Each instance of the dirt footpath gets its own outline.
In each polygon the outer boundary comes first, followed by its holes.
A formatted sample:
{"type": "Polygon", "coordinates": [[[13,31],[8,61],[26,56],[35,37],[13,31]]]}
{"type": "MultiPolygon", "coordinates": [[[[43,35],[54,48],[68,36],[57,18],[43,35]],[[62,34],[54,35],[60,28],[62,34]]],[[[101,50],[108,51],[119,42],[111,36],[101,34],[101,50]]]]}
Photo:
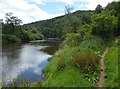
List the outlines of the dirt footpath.
{"type": "Polygon", "coordinates": [[[104,79],[105,73],[105,69],[104,58],[106,55],[109,49],[108,46],[102,55],[100,60],[100,64],[101,68],[100,66],[101,71],[100,69],[100,75],[98,83],[98,87],[103,87],[104,79]]]}

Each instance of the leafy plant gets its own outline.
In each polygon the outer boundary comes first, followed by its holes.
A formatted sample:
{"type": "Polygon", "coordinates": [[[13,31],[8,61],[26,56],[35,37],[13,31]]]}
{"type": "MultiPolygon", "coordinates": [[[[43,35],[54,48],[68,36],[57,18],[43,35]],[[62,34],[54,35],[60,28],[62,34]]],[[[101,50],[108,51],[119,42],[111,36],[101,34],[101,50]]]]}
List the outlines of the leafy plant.
{"type": "Polygon", "coordinates": [[[80,34],[78,33],[70,33],[66,35],[66,39],[63,44],[66,46],[77,46],[81,43],[82,39],[80,34]]]}
{"type": "Polygon", "coordinates": [[[97,35],[98,35],[104,38],[112,36],[113,36],[117,35],[115,34],[117,30],[118,32],[117,27],[117,17],[114,15],[115,11],[116,10],[112,10],[110,11],[106,10],[104,11],[103,11],[99,14],[93,14],[91,17],[92,24],[91,22],[91,24],[92,34],[97,35]]]}

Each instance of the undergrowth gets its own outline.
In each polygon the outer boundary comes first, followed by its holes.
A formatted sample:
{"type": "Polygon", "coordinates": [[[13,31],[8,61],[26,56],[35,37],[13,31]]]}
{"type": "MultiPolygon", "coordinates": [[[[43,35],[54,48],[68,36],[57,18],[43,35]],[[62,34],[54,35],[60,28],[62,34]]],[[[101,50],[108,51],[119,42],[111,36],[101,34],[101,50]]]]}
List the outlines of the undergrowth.
{"type": "Polygon", "coordinates": [[[20,78],[14,78],[13,81],[9,81],[9,82],[4,80],[4,82],[3,80],[0,84],[1,87],[2,85],[2,88],[9,87],[42,87],[41,81],[33,82],[32,83],[27,80],[26,77],[22,77],[20,78]],[[17,80],[21,80],[20,81],[18,84],[17,80]]]}

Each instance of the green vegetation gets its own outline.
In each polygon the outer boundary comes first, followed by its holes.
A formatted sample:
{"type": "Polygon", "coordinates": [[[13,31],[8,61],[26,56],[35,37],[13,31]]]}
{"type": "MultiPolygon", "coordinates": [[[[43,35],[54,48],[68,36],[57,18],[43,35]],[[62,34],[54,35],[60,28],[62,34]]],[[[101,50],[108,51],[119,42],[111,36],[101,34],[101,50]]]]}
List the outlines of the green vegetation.
{"type": "Polygon", "coordinates": [[[35,23],[25,24],[24,23],[23,28],[27,31],[33,28],[35,28],[45,36],[45,38],[58,38],[65,39],[66,34],[69,33],[73,33],[77,31],[78,27],[79,27],[85,24],[86,23],[90,23],[90,17],[93,12],[94,11],[76,11],[76,12],[64,15],[64,16],[57,17],[49,20],[34,22],[35,23]]]}
{"type": "Polygon", "coordinates": [[[110,11],[107,10],[103,11],[99,14],[95,14],[91,16],[92,23],[91,24],[92,33],[96,35],[100,35],[102,37],[106,37],[104,38],[109,37],[116,35],[115,33],[117,33],[118,29],[117,28],[118,24],[117,26],[117,20],[118,20],[116,16],[114,15],[115,11],[116,10],[112,10],[110,11]]]}
{"type": "Polygon", "coordinates": [[[7,84],[6,85],[6,81],[2,81],[4,82],[0,83],[0,86],[5,87],[41,87],[41,81],[34,82],[30,83],[25,77],[22,77],[20,82],[18,83],[15,81],[19,79],[17,78],[13,79],[13,81],[11,81],[7,84]]]}
{"type": "MultiPolygon", "coordinates": [[[[94,39],[94,41],[96,42],[93,46],[90,45],[94,42],[92,41],[93,39],[89,40],[90,36],[86,37],[83,38],[84,41],[81,40],[81,43],[76,45],[72,45],[77,43],[77,42],[73,40],[76,40],[75,37],[71,38],[70,34],[67,38],[63,44],[67,43],[66,44],[66,45],[55,54],[49,63],[45,68],[43,71],[45,74],[45,81],[42,82],[43,86],[47,86],[51,87],[55,86],[60,87],[78,87],[78,86],[83,87],[93,87],[97,86],[97,83],[99,75],[99,60],[102,52],[99,52],[103,49],[100,49],[99,45],[96,44],[103,44],[102,43],[101,41],[97,41],[100,43],[97,43],[96,41],[100,39],[94,39]],[[89,41],[89,44],[84,45],[85,41],[87,44],[89,41]],[[71,39],[71,41],[68,40],[71,39]],[[70,45],[67,45],[68,44],[70,45]]],[[[78,37],[80,36],[76,34],[75,36],[79,36],[78,37]]]]}
{"type": "MultiPolygon", "coordinates": [[[[79,62],[79,58],[77,62],[76,59],[77,61],[76,57],[76,54],[74,53],[80,52],[80,48],[79,50],[78,47],[70,48],[68,47],[63,50],[59,50],[59,52],[52,58],[50,62],[46,67],[44,70],[43,70],[46,75],[45,76],[45,81],[42,82],[42,85],[46,87],[48,86],[49,87],[77,87],[81,86],[82,87],[86,86],[87,87],[92,86],[96,86],[97,78],[96,80],[97,73],[95,71],[93,72],[90,71],[86,73],[83,67],[83,71],[82,69],[81,71],[82,68],[78,66],[81,62],[80,60],[79,62]],[[75,61],[75,64],[73,64],[72,60],[76,60],[75,61]],[[76,65],[77,63],[78,65],[76,65]]],[[[88,66],[85,63],[80,66],[85,65],[88,66]]]]}
{"type": "MultiPolygon", "coordinates": [[[[97,87],[100,70],[100,67],[99,60],[102,54],[107,46],[111,48],[110,49],[106,57],[105,58],[106,72],[104,85],[102,86],[107,87],[118,87],[118,56],[117,58],[118,53],[117,46],[113,46],[115,45],[115,39],[118,34],[117,35],[118,30],[117,25],[118,27],[118,16],[116,16],[116,9],[108,10],[106,6],[106,10],[101,9],[101,11],[97,12],[96,13],[96,14],[91,15],[91,20],[89,24],[84,24],[77,26],[77,28],[71,31],[69,30],[66,35],[64,34],[66,39],[65,39],[61,45],[61,49],[52,57],[50,61],[44,69],[43,71],[45,74],[45,78],[43,82],[42,80],[42,85],[46,87],[79,87],[97,87]]],[[[97,7],[96,11],[97,10],[103,7],[97,7]]],[[[119,2],[114,2],[117,3],[119,2]]]]}
{"type": "Polygon", "coordinates": [[[11,13],[6,13],[6,16],[5,23],[2,22],[2,37],[3,43],[16,42],[22,41],[23,42],[27,42],[31,40],[43,39],[44,37],[41,33],[36,30],[38,29],[33,28],[28,31],[24,30],[22,26],[19,25],[23,22],[15,16],[13,16],[13,13],[9,12],[11,13]]]}
{"type": "Polygon", "coordinates": [[[116,44],[112,46],[109,51],[106,57],[105,58],[105,66],[106,64],[105,68],[106,66],[105,73],[106,71],[105,75],[105,79],[104,86],[107,87],[118,87],[118,79],[119,81],[118,74],[118,63],[119,65],[118,60],[118,47],[116,44]]]}
{"type": "MultiPolygon", "coordinates": [[[[63,40],[64,40],[61,45],[59,51],[55,53],[48,64],[46,66],[43,71],[45,75],[44,80],[45,81],[42,81],[40,86],[45,87],[97,87],[100,70],[100,67],[99,60],[106,47],[109,47],[110,49],[106,57],[105,58],[105,67],[106,65],[105,73],[106,71],[105,76],[104,87],[118,87],[118,51],[117,44],[118,40],[115,39],[119,36],[119,24],[120,12],[119,7],[120,1],[116,1],[116,2],[109,3],[105,8],[104,10],[101,5],[98,5],[95,10],[96,11],[77,11],[71,14],[69,10],[66,15],[48,20],[35,22],[21,26],[23,30],[19,30],[19,34],[13,33],[8,34],[9,30],[5,32],[7,33],[3,33],[3,39],[8,40],[6,41],[32,40],[46,38],[59,38],[63,40]]],[[[7,24],[3,24],[7,26],[4,27],[10,26],[14,26],[15,25],[7,24]]],[[[36,83],[31,84],[36,86],[36,83]]],[[[68,7],[66,8],[72,10],[70,9],[72,8],[68,7]]],[[[17,27],[18,28],[20,26],[15,26],[15,28],[17,27]]],[[[16,29],[11,29],[14,30],[16,29]]]]}

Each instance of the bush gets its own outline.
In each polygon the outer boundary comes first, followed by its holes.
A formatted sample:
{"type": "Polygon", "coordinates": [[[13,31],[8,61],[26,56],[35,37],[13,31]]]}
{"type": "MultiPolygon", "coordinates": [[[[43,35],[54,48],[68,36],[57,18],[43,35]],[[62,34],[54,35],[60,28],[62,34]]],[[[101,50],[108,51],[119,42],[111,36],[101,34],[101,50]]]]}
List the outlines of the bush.
{"type": "Polygon", "coordinates": [[[16,35],[8,34],[2,34],[2,38],[3,42],[14,42],[21,41],[20,38],[19,39],[16,35]]]}
{"type": "Polygon", "coordinates": [[[74,55],[71,63],[73,64],[71,65],[74,65],[79,68],[83,70],[85,72],[89,72],[93,70],[96,70],[97,68],[98,61],[99,61],[95,54],[93,50],[89,49],[86,49],[86,50],[78,54],[74,55]]]}
{"type": "Polygon", "coordinates": [[[65,67],[64,59],[62,59],[58,61],[57,64],[57,70],[59,70],[59,71],[64,69],[65,67]]]}
{"type": "Polygon", "coordinates": [[[15,89],[18,87],[42,87],[42,85],[41,81],[32,82],[32,83],[27,80],[26,77],[22,76],[24,77],[18,78],[18,77],[14,79],[12,80],[14,81],[9,81],[7,85],[6,83],[8,82],[6,81],[2,81],[0,84],[3,88],[10,87],[17,87],[15,89]],[[18,81],[20,82],[17,82],[18,81]]]}
{"type": "Polygon", "coordinates": [[[82,38],[83,37],[86,35],[91,33],[91,28],[89,24],[85,24],[85,25],[79,27],[77,31],[77,32],[81,34],[82,38]]]}
{"type": "Polygon", "coordinates": [[[104,42],[101,37],[92,35],[88,34],[90,35],[86,35],[83,39],[83,42],[80,44],[81,48],[85,49],[86,48],[92,49],[96,51],[100,51],[99,50],[101,51],[101,49],[104,49],[102,46],[104,42]]]}
{"type": "Polygon", "coordinates": [[[92,23],[91,24],[92,34],[101,36],[101,37],[105,38],[113,36],[117,35],[114,33],[117,33],[118,29],[117,28],[117,21],[118,23],[117,19],[118,19],[115,15],[114,17],[115,10],[111,10],[111,11],[106,10],[104,11],[103,11],[99,14],[95,14],[91,16],[91,19],[92,23]]]}
{"type": "Polygon", "coordinates": [[[71,47],[76,46],[77,46],[81,43],[82,39],[81,35],[78,33],[69,33],[66,35],[66,39],[63,44],[65,46],[73,46],[71,47]]]}

